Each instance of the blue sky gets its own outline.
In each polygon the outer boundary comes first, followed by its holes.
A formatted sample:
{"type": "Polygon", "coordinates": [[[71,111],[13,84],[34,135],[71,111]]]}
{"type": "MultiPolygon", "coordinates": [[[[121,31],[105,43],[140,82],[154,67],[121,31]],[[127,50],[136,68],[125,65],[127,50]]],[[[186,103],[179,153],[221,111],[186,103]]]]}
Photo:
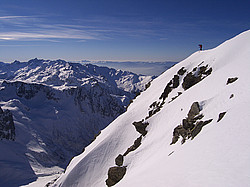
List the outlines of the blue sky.
{"type": "Polygon", "coordinates": [[[246,30],[250,29],[250,1],[246,0],[240,0],[236,1],[228,0],[202,0],[178,0],[95,0],[0,0],[0,61],[9,62],[16,60],[24,61],[33,58],[76,60],[110,60],[153,61],[180,61],[199,49],[197,44],[202,43],[205,49],[213,48],[228,39],[246,30]]]}

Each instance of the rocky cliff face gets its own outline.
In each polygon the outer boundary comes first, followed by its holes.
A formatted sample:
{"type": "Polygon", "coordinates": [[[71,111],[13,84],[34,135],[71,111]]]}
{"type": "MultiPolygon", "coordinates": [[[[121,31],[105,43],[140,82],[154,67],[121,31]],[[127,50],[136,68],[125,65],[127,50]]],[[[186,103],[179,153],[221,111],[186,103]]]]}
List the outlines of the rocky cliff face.
{"type": "Polygon", "coordinates": [[[0,108],[0,137],[1,141],[2,139],[13,140],[14,142],[15,138],[15,127],[14,125],[12,113],[8,110],[3,111],[1,107],[0,108]]]}

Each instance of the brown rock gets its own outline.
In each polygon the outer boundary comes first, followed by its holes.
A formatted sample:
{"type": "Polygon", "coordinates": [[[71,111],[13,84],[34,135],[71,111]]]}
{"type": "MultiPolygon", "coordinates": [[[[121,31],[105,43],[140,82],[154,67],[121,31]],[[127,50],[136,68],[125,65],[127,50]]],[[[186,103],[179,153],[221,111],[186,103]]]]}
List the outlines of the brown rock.
{"type": "Polygon", "coordinates": [[[150,124],[147,122],[143,122],[143,120],[138,122],[133,122],[134,127],[135,125],[136,131],[137,131],[144,136],[147,134],[146,127],[150,124]]]}
{"type": "Polygon", "coordinates": [[[126,167],[122,167],[117,166],[109,168],[108,173],[108,179],[106,181],[106,185],[109,187],[114,185],[120,181],[124,176],[126,172],[126,167]]]}
{"type": "Polygon", "coordinates": [[[199,115],[199,113],[201,110],[198,102],[194,102],[191,106],[191,107],[188,114],[188,120],[190,120],[194,118],[198,113],[199,115]]]}
{"type": "Polygon", "coordinates": [[[124,161],[123,155],[119,154],[116,158],[115,160],[115,164],[118,166],[122,166],[123,164],[123,159],[124,161]]]}

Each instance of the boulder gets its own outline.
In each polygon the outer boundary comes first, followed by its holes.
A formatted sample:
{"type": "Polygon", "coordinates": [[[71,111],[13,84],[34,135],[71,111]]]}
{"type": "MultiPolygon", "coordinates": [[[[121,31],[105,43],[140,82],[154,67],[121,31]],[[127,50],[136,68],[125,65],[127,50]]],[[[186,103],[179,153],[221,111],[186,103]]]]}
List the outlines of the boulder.
{"type": "Polygon", "coordinates": [[[108,179],[106,180],[106,184],[108,187],[113,186],[117,183],[122,179],[126,172],[126,167],[123,167],[115,166],[110,168],[109,167],[108,174],[108,179]]]}
{"type": "Polygon", "coordinates": [[[224,116],[225,116],[226,112],[221,112],[219,115],[217,122],[221,121],[224,116]]]}
{"type": "Polygon", "coordinates": [[[143,120],[138,122],[133,122],[133,124],[138,132],[144,136],[147,134],[146,127],[150,124],[147,122],[143,122],[143,120]]]}
{"type": "Polygon", "coordinates": [[[197,115],[198,115],[201,110],[198,102],[194,102],[191,106],[191,107],[188,113],[188,120],[190,121],[197,115]]]}
{"type": "Polygon", "coordinates": [[[123,155],[119,154],[116,158],[115,160],[115,164],[118,166],[122,166],[123,164],[123,159],[124,161],[123,155]]]}
{"type": "Polygon", "coordinates": [[[232,83],[236,81],[238,78],[239,77],[236,77],[232,78],[228,78],[227,83],[227,85],[232,83]]]}
{"type": "Polygon", "coordinates": [[[188,73],[185,77],[184,77],[182,85],[183,89],[186,90],[188,89],[197,83],[201,81],[201,76],[196,76],[191,73],[193,72],[188,73]]]}

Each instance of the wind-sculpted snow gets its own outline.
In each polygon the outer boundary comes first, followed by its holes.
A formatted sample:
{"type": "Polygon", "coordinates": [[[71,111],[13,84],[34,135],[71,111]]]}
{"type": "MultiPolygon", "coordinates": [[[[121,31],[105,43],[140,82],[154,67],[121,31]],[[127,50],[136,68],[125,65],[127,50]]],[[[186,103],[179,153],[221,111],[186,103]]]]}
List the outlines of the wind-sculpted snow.
{"type": "MultiPolygon", "coordinates": [[[[0,145],[0,149],[4,154],[0,155],[0,175],[0,186],[18,186],[33,182],[38,178],[42,178],[48,176],[58,175],[66,166],[72,157],[82,152],[87,145],[93,141],[103,128],[125,111],[127,106],[137,93],[144,89],[146,83],[151,80],[151,76],[139,76],[135,74],[92,65],[84,65],[73,63],[69,63],[62,60],[53,61],[33,59],[27,62],[20,62],[16,61],[11,64],[0,63],[0,105],[6,115],[0,115],[2,120],[0,132],[1,136],[0,145]],[[11,121],[6,118],[7,114],[12,114],[13,120],[11,121]],[[6,139],[16,140],[14,141],[7,141],[6,139]]],[[[34,187],[38,184],[34,183],[34,187]]]]}
{"type": "Polygon", "coordinates": [[[52,186],[86,186],[91,187],[114,186],[138,186],[145,187],[160,186],[215,187],[228,186],[249,186],[250,157],[249,124],[250,118],[249,111],[250,99],[249,95],[250,91],[249,76],[250,67],[249,63],[250,55],[250,31],[247,31],[213,49],[204,51],[198,51],[183,61],[179,63],[152,81],[150,87],[139,95],[129,106],[126,112],[121,115],[102,131],[95,141],[88,146],[82,154],[72,159],[66,170],[52,186]]]}

